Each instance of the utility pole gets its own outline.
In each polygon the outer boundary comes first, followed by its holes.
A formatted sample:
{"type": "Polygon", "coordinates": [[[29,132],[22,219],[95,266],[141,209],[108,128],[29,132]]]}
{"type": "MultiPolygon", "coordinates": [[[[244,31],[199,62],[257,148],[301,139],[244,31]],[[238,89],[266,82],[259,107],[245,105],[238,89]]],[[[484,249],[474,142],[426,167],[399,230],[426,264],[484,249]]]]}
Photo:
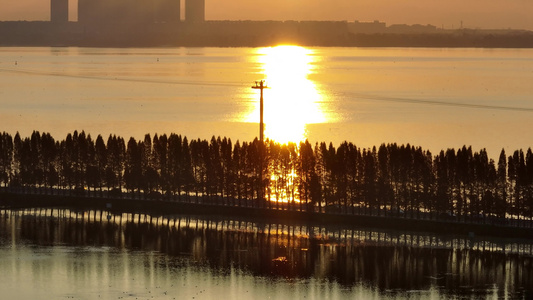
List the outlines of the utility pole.
{"type": "Polygon", "coordinates": [[[252,89],[260,89],[260,131],[259,135],[261,143],[262,144],[263,144],[264,138],[263,136],[264,132],[263,111],[263,89],[268,88],[266,85],[264,80],[259,80],[261,81],[255,81],[255,86],[252,86],[252,89]]]}
{"type": "Polygon", "coordinates": [[[259,131],[260,145],[259,153],[260,165],[259,175],[260,181],[260,189],[258,197],[260,202],[260,207],[265,205],[264,201],[263,170],[263,165],[264,133],[263,110],[263,90],[267,87],[264,80],[255,81],[255,85],[251,89],[260,89],[260,127],[259,131]]]}

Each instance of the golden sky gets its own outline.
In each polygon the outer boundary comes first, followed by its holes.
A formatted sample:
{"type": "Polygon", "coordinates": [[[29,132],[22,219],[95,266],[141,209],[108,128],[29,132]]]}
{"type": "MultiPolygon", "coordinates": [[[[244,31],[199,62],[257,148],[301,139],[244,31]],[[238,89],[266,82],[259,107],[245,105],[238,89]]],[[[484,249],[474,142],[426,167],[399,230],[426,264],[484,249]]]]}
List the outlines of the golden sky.
{"type": "MultiPolygon", "coordinates": [[[[462,20],[464,27],[473,28],[490,28],[503,29],[508,28],[533,30],[533,18],[529,17],[533,9],[533,1],[529,0],[380,0],[271,0],[267,1],[235,0],[206,0],[206,19],[211,20],[351,20],[367,21],[379,20],[389,24],[431,24],[439,27],[450,28],[459,28],[462,20]]],[[[0,0],[0,20],[49,20],[49,0],[0,0]]],[[[71,5],[71,20],[76,20],[76,10],[77,0],[69,0],[71,5]]]]}

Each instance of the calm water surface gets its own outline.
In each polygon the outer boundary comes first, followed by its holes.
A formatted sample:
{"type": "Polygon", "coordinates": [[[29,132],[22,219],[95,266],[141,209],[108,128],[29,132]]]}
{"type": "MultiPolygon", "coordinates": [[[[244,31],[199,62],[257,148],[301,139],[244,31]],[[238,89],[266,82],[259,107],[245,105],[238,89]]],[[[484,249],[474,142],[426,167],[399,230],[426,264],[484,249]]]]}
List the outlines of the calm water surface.
{"type": "Polygon", "coordinates": [[[112,214],[102,211],[73,211],[58,209],[34,209],[23,211],[0,211],[0,288],[5,299],[196,299],[328,299],[517,299],[528,299],[533,296],[533,246],[531,241],[494,240],[459,236],[436,236],[420,233],[381,231],[359,228],[313,227],[295,224],[290,225],[259,223],[249,221],[178,216],[159,217],[135,214],[112,214]]]}
{"type": "MultiPolygon", "coordinates": [[[[435,152],[444,148],[471,145],[476,149],[487,148],[491,157],[496,157],[503,146],[508,151],[531,147],[533,118],[533,50],[497,49],[317,48],[278,47],[274,48],[184,48],[146,49],[72,48],[0,48],[0,130],[29,136],[33,130],[51,132],[58,140],[74,130],[84,130],[94,136],[114,134],[141,139],[146,133],[179,133],[191,138],[229,137],[234,140],[251,140],[258,135],[258,92],[250,88],[255,80],[266,79],[270,89],[265,91],[266,136],[281,142],[305,139],[338,143],[347,140],[366,148],[389,142],[416,144],[435,152]]],[[[3,297],[10,299],[194,299],[217,299],[223,295],[229,299],[273,299],[486,298],[531,298],[533,276],[532,245],[518,241],[494,241],[354,229],[316,228],[223,220],[208,220],[182,217],[152,218],[146,216],[116,215],[107,221],[107,212],[48,211],[18,213],[2,211],[0,222],[0,285],[3,297]]]]}
{"type": "Polygon", "coordinates": [[[51,132],[58,140],[74,130],[84,130],[94,136],[116,134],[141,138],[147,133],[180,133],[188,137],[209,139],[213,136],[226,136],[236,140],[251,140],[258,135],[258,91],[250,89],[255,80],[266,79],[270,89],[265,91],[265,110],[266,136],[281,142],[305,139],[338,143],[347,140],[364,147],[394,142],[418,145],[436,152],[446,148],[472,145],[475,151],[487,147],[490,156],[497,157],[502,147],[509,151],[531,147],[533,118],[533,49],[327,48],[277,47],[273,48],[175,48],[153,49],[65,48],[0,48],[0,130],[29,136],[32,130],[51,132]]]}

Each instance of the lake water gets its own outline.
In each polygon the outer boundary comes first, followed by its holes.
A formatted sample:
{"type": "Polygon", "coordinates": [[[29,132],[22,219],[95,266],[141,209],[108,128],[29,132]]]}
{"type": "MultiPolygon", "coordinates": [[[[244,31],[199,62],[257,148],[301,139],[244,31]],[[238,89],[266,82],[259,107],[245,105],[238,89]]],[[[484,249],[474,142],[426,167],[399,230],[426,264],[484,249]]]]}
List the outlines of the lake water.
{"type": "Polygon", "coordinates": [[[294,224],[273,224],[231,219],[182,216],[153,217],[140,214],[112,214],[102,211],[72,211],[60,209],[32,209],[23,211],[1,210],[0,215],[0,288],[5,299],[221,299],[347,299],[530,299],[533,295],[533,244],[529,241],[494,240],[456,236],[435,236],[427,234],[352,228],[323,227],[294,224]]]}
{"type": "MultiPolygon", "coordinates": [[[[533,49],[499,49],[322,48],[278,47],[274,48],[173,48],[151,49],[65,48],[0,48],[0,130],[29,136],[33,130],[49,132],[58,140],[74,130],[84,130],[94,136],[114,134],[141,139],[147,133],[179,133],[191,138],[229,137],[233,140],[251,140],[258,136],[258,91],[251,88],[255,80],[266,79],[269,89],[265,90],[265,108],[266,136],[281,142],[305,139],[338,143],[347,140],[365,148],[391,142],[419,145],[434,152],[450,147],[473,146],[474,150],[487,148],[491,157],[497,158],[500,150],[528,149],[533,139],[533,49]]],[[[322,228],[221,219],[205,219],[185,216],[155,217],[140,215],[112,215],[109,221],[106,212],[74,212],[65,210],[20,212],[2,211],[0,217],[0,287],[3,297],[10,299],[220,299],[355,299],[532,298],[533,269],[532,246],[530,242],[416,234],[355,228],[322,228]]]]}
{"type": "Polygon", "coordinates": [[[33,130],[49,132],[59,140],[75,130],[84,130],[94,136],[116,134],[123,136],[141,138],[147,133],[178,133],[193,138],[210,139],[213,135],[248,141],[258,136],[259,92],[251,88],[255,80],[265,79],[270,88],[265,91],[265,110],[266,136],[281,142],[308,139],[312,142],[326,141],[338,144],[347,139],[363,148],[393,142],[419,145],[436,153],[442,149],[472,145],[475,151],[486,147],[491,157],[497,158],[502,147],[509,152],[530,147],[533,139],[533,84],[533,49],[354,48],[320,48],[276,47],[272,48],[164,48],[152,49],[68,48],[0,48],[0,130],[29,136],[33,130]]]}

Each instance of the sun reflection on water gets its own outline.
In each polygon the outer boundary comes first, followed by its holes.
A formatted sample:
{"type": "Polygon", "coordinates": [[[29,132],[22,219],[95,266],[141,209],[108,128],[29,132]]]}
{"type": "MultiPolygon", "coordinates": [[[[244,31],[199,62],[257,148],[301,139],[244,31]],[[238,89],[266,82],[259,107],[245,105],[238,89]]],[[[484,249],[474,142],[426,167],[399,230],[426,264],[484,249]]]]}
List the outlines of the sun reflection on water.
{"type": "MultiPolygon", "coordinates": [[[[313,123],[322,123],[327,120],[323,112],[321,96],[314,82],[309,79],[309,75],[313,73],[313,64],[316,58],[311,50],[297,46],[278,46],[257,49],[258,61],[262,67],[263,74],[269,88],[264,91],[264,109],[265,137],[280,143],[297,142],[305,140],[307,136],[307,125],[313,123]]],[[[255,108],[246,118],[248,122],[257,122],[259,118],[259,101],[255,108]]]]}

